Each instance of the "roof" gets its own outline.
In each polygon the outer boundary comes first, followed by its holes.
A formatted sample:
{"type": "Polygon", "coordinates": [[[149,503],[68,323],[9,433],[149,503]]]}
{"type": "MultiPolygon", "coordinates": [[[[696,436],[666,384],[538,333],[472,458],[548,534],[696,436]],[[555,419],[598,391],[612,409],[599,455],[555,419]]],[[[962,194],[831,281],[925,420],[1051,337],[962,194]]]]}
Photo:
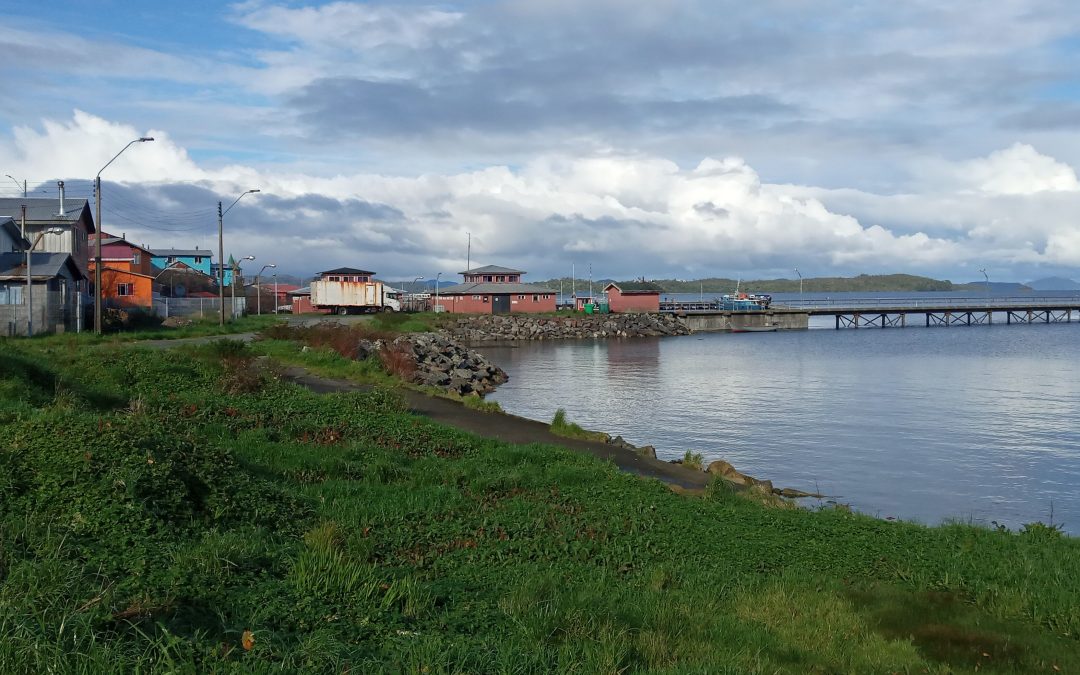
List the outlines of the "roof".
{"type": "MultiPolygon", "coordinates": [[[[31,273],[33,279],[49,279],[59,276],[62,269],[66,266],[71,270],[73,278],[77,280],[85,278],[68,253],[53,253],[39,252],[31,254],[31,273]]],[[[15,280],[25,279],[26,271],[26,253],[2,253],[0,257],[0,279],[15,280]]]]}
{"type": "Polygon", "coordinates": [[[168,249],[155,249],[150,252],[155,257],[213,257],[213,252],[209,249],[179,249],[172,248],[168,249]]]}
{"type": "Polygon", "coordinates": [[[278,283],[277,286],[277,292],[282,293],[288,293],[292,291],[296,290],[300,287],[292,284],[278,283]]]}
{"type": "Polygon", "coordinates": [[[0,228],[6,231],[12,239],[24,249],[30,247],[30,242],[23,237],[20,229],[13,219],[0,217],[0,228]]]}
{"type": "Polygon", "coordinates": [[[663,292],[663,288],[653,282],[641,281],[633,281],[631,282],[612,282],[605,286],[605,291],[609,288],[614,287],[623,293],[640,293],[647,294],[663,292]]]}
{"type": "Polygon", "coordinates": [[[524,271],[493,265],[490,265],[482,267],[476,268],[462,272],[459,274],[468,275],[474,275],[479,274],[483,275],[496,274],[525,274],[524,271]]]}
{"type": "MultiPolygon", "coordinates": [[[[102,246],[120,243],[125,244],[133,248],[153,254],[152,250],[146,247],[129,241],[122,237],[118,237],[106,233],[102,233],[101,242],[102,246]]],[[[97,238],[97,235],[93,235],[89,237],[89,243],[93,244],[97,238]]]]}
{"type": "Polygon", "coordinates": [[[537,285],[517,283],[465,283],[438,289],[440,295],[502,294],[534,294],[541,293],[548,294],[557,293],[554,290],[537,285]]]}
{"type": "Polygon", "coordinates": [[[291,291],[287,291],[287,295],[298,296],[311,295],[311,291],[310,286],[305,286],[291,291]]]}
{"type": "Polygon", "coordinates": [[[321,272],[318,274],[323,275],[335,274],[342,275],[366,275],[373,276],[376,272],[362,270],[348,267],[343,267],[321,272]]]}
{"type": "Polygon", "coordinates": [[[16,220],[21,219],[21,208],[24,203],[27,207],[26,216],[27,222],[33,224],[47,223],[52,224],[68,224],[76,222],[84,216],[89,234],[96,232],[93,217],[87,200],[71,199],[65,200],[65,216],[59,216],[59,198],[0,198],[0,217],[6,216],[16,220]]]}

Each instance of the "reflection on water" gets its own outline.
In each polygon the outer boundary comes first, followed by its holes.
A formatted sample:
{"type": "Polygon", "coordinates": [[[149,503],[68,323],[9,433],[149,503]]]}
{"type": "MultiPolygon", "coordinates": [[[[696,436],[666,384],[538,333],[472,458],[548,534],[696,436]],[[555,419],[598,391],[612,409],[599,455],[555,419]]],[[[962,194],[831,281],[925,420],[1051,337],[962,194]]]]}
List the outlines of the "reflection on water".
{"type": "Polygon", "coordinates": [[[560,406],[580,425],[620,434],[632,443],[656,445],[660,458],[680,457],[687,449],[701,452],[708,460],[725,458],[741,470],[774,481],[777,485],[827,493],[868,513],[934,522],[949,518],[1018,525],[1052,517],[1072,533],[1080,533],[1080,434],[1072,421],[1080,418],[1080,389],[1073,366],[1080,355],[1080,325],[787,332],[763,334],[704,334],[677,338],[531,343],[482,350],[512,376],[492,397],[510,412],[548,422],[560,406]]]}

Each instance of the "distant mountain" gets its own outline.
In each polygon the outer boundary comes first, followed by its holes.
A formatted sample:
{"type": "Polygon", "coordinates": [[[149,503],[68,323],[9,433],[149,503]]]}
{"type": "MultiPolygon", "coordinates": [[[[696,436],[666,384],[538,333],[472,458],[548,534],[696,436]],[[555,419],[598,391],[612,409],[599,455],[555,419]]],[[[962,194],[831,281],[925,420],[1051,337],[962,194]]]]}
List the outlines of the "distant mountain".
{"type": "Polygon", "coordinates": [[[1049,277],[1027,282],[1026,285],[1035,290],[1044,291],[1069,290],[1080,290],[1080,283],[1070,279],[1061,277],[1049,277]]]}

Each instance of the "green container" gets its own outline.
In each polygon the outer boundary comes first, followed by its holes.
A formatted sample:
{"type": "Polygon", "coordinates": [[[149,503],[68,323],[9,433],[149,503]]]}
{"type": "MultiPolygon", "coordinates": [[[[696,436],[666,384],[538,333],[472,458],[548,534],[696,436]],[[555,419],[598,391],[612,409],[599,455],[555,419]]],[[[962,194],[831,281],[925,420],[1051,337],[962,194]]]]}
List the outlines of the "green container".
{"type": "Polygon", "coordinates": [[[599,313],[605,314],[610,312],[609,304],[607,302],[603,302],[599,304],[599,313]]]}
{"type": "Polygon", "coordinates": [[[594,313],[595,305],[591,303],[586,303],[588,304],[584,304],[584,310],[586,314],[592,314],[594,313]]]}

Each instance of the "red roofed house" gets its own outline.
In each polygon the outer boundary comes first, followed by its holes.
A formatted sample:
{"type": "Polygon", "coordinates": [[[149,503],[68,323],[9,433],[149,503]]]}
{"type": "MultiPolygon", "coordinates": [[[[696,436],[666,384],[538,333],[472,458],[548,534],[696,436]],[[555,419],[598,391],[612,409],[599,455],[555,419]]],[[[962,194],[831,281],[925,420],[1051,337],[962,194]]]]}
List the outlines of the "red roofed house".
{"type": "MultiPolygon", "coordinates": [[[[94,243],[97,237],[101,236],[102,264],[102,296],[106,306],[128,308],[132,307],[151,308],[153,303],[152,285],[155,278],[151,262],[152,252],[147,248],[128,242],[124,236],[118,237],[103,232],[90,235],[90,242],[94,243]]],[[[95,267],[95,261],[90,258],[88,265],[91,275],[95,267]]]]}
{"type": "Polygon", "coordinates": [[[642,280],[630,282],[611,282],[604,289],[608,296],[609,309],[613,313],[651,312],[659,312],[659,301],[662,288],[653,283],[642,280]]]}
{"type": "Polygon", "coordinates": [[[521,278],[526,272],[498,266],[491,265],[462,272],[464,283],[438,289],[438,304],[445,312],[495,314],[556,312],[556,291],[544,287],[522,283],[521,278]]]}

